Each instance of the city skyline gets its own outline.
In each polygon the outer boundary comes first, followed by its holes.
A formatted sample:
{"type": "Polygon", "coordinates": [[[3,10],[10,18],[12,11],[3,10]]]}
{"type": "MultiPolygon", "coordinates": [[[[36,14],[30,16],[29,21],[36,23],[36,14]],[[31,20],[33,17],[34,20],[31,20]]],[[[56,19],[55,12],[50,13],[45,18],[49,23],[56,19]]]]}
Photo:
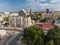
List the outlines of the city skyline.
{"type": "Polygon", "coordinates": [[[46,9],[47,8],[48,8],[52,11],[60,11],[60,5],[59,7],[60,1],[60,0],[0,0],[0,12],[8,12],[6,11],[12,12],[16,12],[22,9],[26,9],[24,10],[29,11],[29,10],[31,7],[33,11],[45,11],[46,9]]]}

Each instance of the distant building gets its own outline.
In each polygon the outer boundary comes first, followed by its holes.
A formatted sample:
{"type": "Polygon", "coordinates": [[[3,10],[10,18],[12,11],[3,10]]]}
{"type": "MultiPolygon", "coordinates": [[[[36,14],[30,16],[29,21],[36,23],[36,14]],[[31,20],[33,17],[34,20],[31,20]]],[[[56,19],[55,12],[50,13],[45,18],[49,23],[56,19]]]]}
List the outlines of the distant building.
{"type": "Polygon", "coordinates": [[[30,9],[30,16],[32,13],[32,9],[30,9]]]}
{"type": "Polygon", "coordinates": [[[60,18],[60,11],[55,11],[56,15],[56,19],[60,18]]]}
{"type": "Polygon", "coordinates": [[[41,13],[40,18],[42,21],[45,17],[44,13],[41,13]]]}
{"type": "Polygon", "coordinates": [[[55,21],[55,24],[54,25],[58,26],[60,29],[60,20],[55,21]]]}
{"type": "Polygon", "coordinates": [[[46,9],[46,14],[48,14],[50,12],[49,9],[46,9]]]}
{"type": "Polygon", "coordinates": [[[3,17],[15,16],[18,16],[18,13],[16,12],[0,12],[0,16],[3,17]]]}
{"type": "Polygon", "coordinates": [[[18,13],[12,12],[8,15],[11,16],[18,16],[18,13]]]}
{"type": "Polygon", "coordinates": [[[56,12],[53,12],[52,18],[54,19],[51,20],[56,21],[57,17],[56,19],[57,15],[56,12]]]}

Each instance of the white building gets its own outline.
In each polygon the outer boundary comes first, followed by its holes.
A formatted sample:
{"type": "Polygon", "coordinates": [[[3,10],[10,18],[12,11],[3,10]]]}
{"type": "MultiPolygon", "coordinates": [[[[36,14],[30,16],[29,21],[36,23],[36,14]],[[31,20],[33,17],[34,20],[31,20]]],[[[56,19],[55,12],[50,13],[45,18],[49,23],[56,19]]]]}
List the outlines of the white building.
{"type": "Polygon", "coordinates": [[[10,15],[11,16],[18,16],[18,13],[11,12],[10,15]]]}
{"type": "Polygon", "coordinates": [[[27,27],[32,25],[33,23],[34,25],[34,21],[32,19],[31,21],[31,16],[29,15],[28,14],[23,8],[19,13],[20,19],[20,26],[22,26],[27,27]]]}
{"type": "Polygon", "coordinates": [[[33,25],[31,24],[35,24],[34,23],[33,19],[32,21],[30,15],[28,15],[26,11],[24,9],[19,12],[19,16],[10,16],[9,19],[9,23],[11,26],[22,27],[27,27],[33,25]]]}
{"type": "Polygon", "coordinates": [[[16,12],[0,12],[0,16],[4,17],[13,16],[17,16],[19,14],[16,12]]]}

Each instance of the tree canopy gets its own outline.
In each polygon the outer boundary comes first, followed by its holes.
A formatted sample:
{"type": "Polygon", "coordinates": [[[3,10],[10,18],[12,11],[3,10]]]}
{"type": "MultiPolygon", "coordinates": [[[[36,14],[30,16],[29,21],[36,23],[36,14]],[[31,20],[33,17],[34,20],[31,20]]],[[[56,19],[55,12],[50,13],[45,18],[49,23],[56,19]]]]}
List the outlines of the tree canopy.
{"type": "Polygon", "coordinates": [[[60,28],[55,27],[54,29],[50,29],[47,35],[47,40],[50,41],[48,40],[53,40],[55,43],[55,45],[60,45],[60,28]]]}
{"type": "Polygon", "coordinates": [[[46,17],[42,20],[39,21],[41,22],[48,22],[49,19],[51,19],[46,17]]]}
{"type": "Polygon", "coordinates": [[[48,33],[46,34],[48,35],[44,35],[43,29],[35,25],[34,26],[30,26],[30,27],[24,29],[24,34],[23,35],[22,42],[28,43],[26,44],[29,45],[60,45],[60,28],[56,27],[52,29],[49,29],[48,33]]]}
{"type": "Polygon", "coordinates": [[[32,27],[25,28],[24,31],[23,38],[22,39],[27,43],[29,44],[27,45],[44,45],[43,38],[42,40],[43,32],[42,28],[40,28],[36,26],[30,26],[32,27]]]}

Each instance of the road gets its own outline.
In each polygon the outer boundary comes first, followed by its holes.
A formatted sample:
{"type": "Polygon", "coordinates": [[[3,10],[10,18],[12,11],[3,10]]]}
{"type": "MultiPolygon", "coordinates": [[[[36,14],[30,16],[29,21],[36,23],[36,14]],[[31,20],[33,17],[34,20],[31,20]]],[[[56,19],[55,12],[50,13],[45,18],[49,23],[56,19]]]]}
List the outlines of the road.
{"type": "MultiPolygon", "coordinates": [[[[12,41],[9,42],[8,45],[15,45],[22,35],[22,36],[23,28],[18,28],[18,27],[15,28],[15,27],[0,27],[0,30],[7,30],[7,31],[17,31],[17,32],[21,32],[21,33],[20,33],[17,36],[15,36],[15,38],[11,39],[12,41]],[[22,31],[22,32],[21,32],[22,31]]],[[[1,44],[3,44],[2,42],[1,44]]],[[[16,34],[15,35],[16,35],[16,34]]],[[[10,40],[10,39],[9,40],[10,40]]],[[[7,42],[6,43],[7,43],[7,42]]]]}
{"type": "Polygon", "coordinates": [[[18,27],[14,28],[16,27],[0,27],[0,31],[2,29],[6,30],[10,30],[21,31],[24,29],[20,27],[18,27]]]}
{"type": "Polygon", "coordinates": [[[21,32],[17,37],[16,35],[16,38],[12,40],[9,44],[10,45],[15,45],[20,38],[21,38],[22,34],[21,32]]]}

